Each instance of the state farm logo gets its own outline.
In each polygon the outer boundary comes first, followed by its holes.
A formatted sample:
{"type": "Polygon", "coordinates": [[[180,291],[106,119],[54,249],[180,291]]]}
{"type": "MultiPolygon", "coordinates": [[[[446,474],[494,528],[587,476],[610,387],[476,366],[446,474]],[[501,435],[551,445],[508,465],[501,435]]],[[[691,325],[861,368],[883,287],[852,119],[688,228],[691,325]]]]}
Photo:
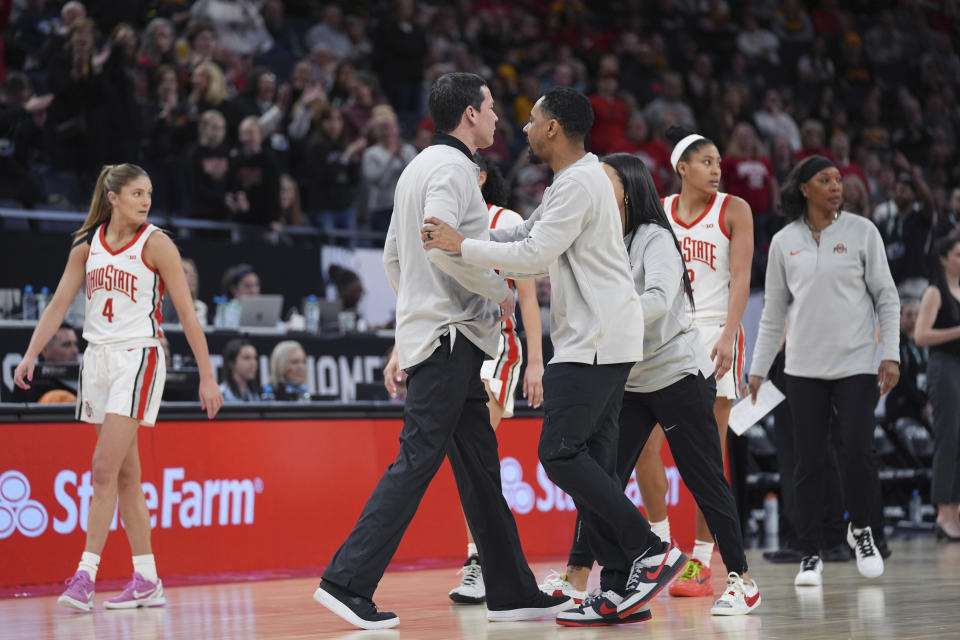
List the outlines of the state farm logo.
{"type": "MultiPolygon", "coordinates": [[[[502,493],[510,509],[517,514],[524,515],[534,510],[543,513],[554,511],[575,511],[576,507],[571,497],[551,481],[542,465],[538,462],[536,469],[536,488],[523,480],[523,465],[514,457],[503,457],[500,464],[502,493]]],[[[667,506],[676,506],[679,502],[679,489],[681,480],[676,466],[670,465],[665,467],[668,485],[665,497],[667,506]]],[[[633,473],[625,490],[626,497],[639,507],[644,505],[633,473]]]]}
{"type": "MultiPolygon", "coordinates": [[[[265,491],[262,478],[190,479],[182,467],[162,468],[161,483],[141,482],[152,529],[240,526],[254,524],[256,497],[265,491]]],[[[53,503],[42,496],[37,496],[48,505],[30,498],[31,487],[27,477],[19,471],[9,470],[0,475],[0,539],[7,538],[16,530],[28,537],[41,536],[49,527],[52,533],[67,535],[79,529],[86,532],[90,505],[93,496],[92,473],[88,470],[81,473],[65,468],[56,474],[53,484],[53,503]]],[[[122,525],[116,509],[110,525],[111,532],[122,525]]]]}
{"type": "Polygon", "coordinates": [[[46,530],[48,523],[48,513],[42,504],[30,498],[30,485],[25,475],[15,470],[9,470],[0,475],[0,539],[7,538],[16,530],[28,537],[36,537],[40,535],[46,530]]]}

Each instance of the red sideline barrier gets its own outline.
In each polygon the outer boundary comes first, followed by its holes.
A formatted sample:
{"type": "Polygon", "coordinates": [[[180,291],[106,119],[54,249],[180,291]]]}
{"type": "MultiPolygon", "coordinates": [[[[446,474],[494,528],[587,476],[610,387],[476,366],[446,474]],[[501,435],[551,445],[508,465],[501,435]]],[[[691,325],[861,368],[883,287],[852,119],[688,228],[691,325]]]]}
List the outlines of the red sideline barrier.
{"type": "MultiPolygon", "coordinates": [[[[139,441],[145,489],[153,527],[152,540],[161,573],[169,576],[323,566],[348,533],[379,477],[396,455],[401,422],[395,419],[297,420],[163,422],[155,429],[141,428],[139,441]]],[[[56,583],[73,573],[84,544],[86,518],[91,492],[89,468],[95,441],[92,427],[76,423],[3,425],[0,470],[0,587],[56,583]]],[[[498,430],[504,493],[516,517],[525,552],[531,557],[565,557],[570,543],[574,516],[572,500],[547,479],[535,456],[541,421],[530,417],[506,420],[498,430]]],[[[425,497],[394,558],[395,565],[415,563],[425,558],[461,560],[465,549],[464,524],[451,471],[446,461],[425,497]]],[[[693,500],[679,479],[666,446],[663,454],[668,470],[671,525],[675,538],[686,545],[693,541],[693,500]]],[[[108,579],[128,576],[131,572],[129,547],[122,531],[112,531],[105,548],[99,576],[108,579]]],[[[639,492],[632,480],[627,495],[639,504],[639,492]]]]}

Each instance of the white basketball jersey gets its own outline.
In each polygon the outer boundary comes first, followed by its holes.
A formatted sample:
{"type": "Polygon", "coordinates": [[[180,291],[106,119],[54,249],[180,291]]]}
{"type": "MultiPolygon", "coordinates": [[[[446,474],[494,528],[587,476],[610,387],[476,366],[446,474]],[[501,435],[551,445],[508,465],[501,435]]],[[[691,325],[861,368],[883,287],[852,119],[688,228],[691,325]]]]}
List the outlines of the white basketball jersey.
{"type": "Polygon", "coordinates": [[[91,344],[113,344],[162,338],[161,320],[161,306],[164,284],[158,273],[143,261],[143,248],[150,235],[159,229],[151,224],[144,224],[125,247],[114,249],[107,245],[105,239],[106,225],[101,225],[92,236],[86,266],[86,309],[83,338],[91,344]]]}
{"type": "Polygon", "coordinates": [[[524,221],[523,217],[518,213],[512,210],[494,205],[487,204],[490,220],[490,229],[507,228],[521,225],[524,221]]]}
{"type": "MultiPolygon", "coordinates": [[[[494,205],[487,204],[488,211],[490,219],[490,229],[501,229],[518,226],[524,222],[523,217],[518,213],[512,210],[494,205]]],[[[504,321],[503,331],[514,332],[516,327],[516,317],[515,314],[504,321]]],[[[516,288],[513,280],[507,279],[508,286],[513,290],[516,288]]]]}
{"type": "Polygon", "coordinates": [[[698,322],[726,322],[730,280],[730,239],[727,233],[724,216],[730,196],[724,193],[717,193],[711,198],[702,214],[690,224],[682,223],[677,217],[678,195],[667,196],[663,201],[665,211],[681,247],[692,286],[695,305],[694,319],[698,322]]]}

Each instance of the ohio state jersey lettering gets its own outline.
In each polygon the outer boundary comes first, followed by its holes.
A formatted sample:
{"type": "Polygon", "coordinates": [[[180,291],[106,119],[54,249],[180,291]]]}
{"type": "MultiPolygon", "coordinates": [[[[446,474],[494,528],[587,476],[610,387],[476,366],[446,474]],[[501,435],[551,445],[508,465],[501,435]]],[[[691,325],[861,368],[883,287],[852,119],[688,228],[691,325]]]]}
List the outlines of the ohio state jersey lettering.
{"type": "Polygon", "coordinates": [[[143,260],[143,249],[150,235],[159,229],[153,225],[144,224],[126,246],[114,248],[107,244],[104,226],[99,227],[92,236],[90,250],[86,261],[85,288],[87,302],[83,333],[84,340],[92,344],[108,344],[162,337],[161,304],[164,292],[164,284],[158,273],[143,260]]]}
{"type": "Polygon", "coordinates": [[[137,276],[124,270],[118,268],[113,265],[109,265],[86,272],[86,296],[89,301],[95,292],[102,289],[111,292],[125,295],[136,304],[137,276]]]}
{"type": "Polygon", "coordinates": [[[729,195],[719,192],[711,198],[702,212],[691,222],[681,221],[677,211],[679,196],[672,195],[665,198],[663,204],[682,251],[693,287],[696,321],[725,322],[728,307],[730,276],[730,240],[727,234],[724,217],[729,195]]]}

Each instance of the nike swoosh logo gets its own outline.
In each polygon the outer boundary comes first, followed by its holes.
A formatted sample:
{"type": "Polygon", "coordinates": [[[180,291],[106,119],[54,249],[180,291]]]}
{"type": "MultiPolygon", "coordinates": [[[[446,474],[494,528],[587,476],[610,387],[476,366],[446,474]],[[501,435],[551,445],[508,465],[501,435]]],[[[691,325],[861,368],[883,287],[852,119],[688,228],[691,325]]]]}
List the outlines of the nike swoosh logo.
{"type": "Polygon", "coordinates": [[[155,588],[149,590],[145,592],[139,592],[135,590],[133,592],[133,597],[136,599],[140,599],[150,595],[154,593],[155,588]]]}
{"type": "Polygon", "coordinates": [[[610,607],[606,602],[602,602],[599,607],[598,610],[601,615],[609,615],[617,612],[617,607],[610,607]]]}
{"type": "Polygon", "coordinates": [[[760,598],[759,590],[752,596],[745,596],[745,602],[748,607],[753,607],[760,598]]]}
{"type": "Polygon", "coordinates": [[[794,256],[804,251],[802,248],[801,250],[795,251],[790,251],[790,256],[794,256]]]}
{"type": "Polygon", "coordinates": [[[679,425],[675,424],[668,427],[662,427],[663,431],[669,431],[679,425]]]}
{"type": "Polygon", "coordinates": [[[662,571],[663,567],[664,567],[672,547],[664,553],[664,557],[661,563],[655,572],[653,572],[649,569],[646,570],[646,580],[656,580],[662,571]]]}

